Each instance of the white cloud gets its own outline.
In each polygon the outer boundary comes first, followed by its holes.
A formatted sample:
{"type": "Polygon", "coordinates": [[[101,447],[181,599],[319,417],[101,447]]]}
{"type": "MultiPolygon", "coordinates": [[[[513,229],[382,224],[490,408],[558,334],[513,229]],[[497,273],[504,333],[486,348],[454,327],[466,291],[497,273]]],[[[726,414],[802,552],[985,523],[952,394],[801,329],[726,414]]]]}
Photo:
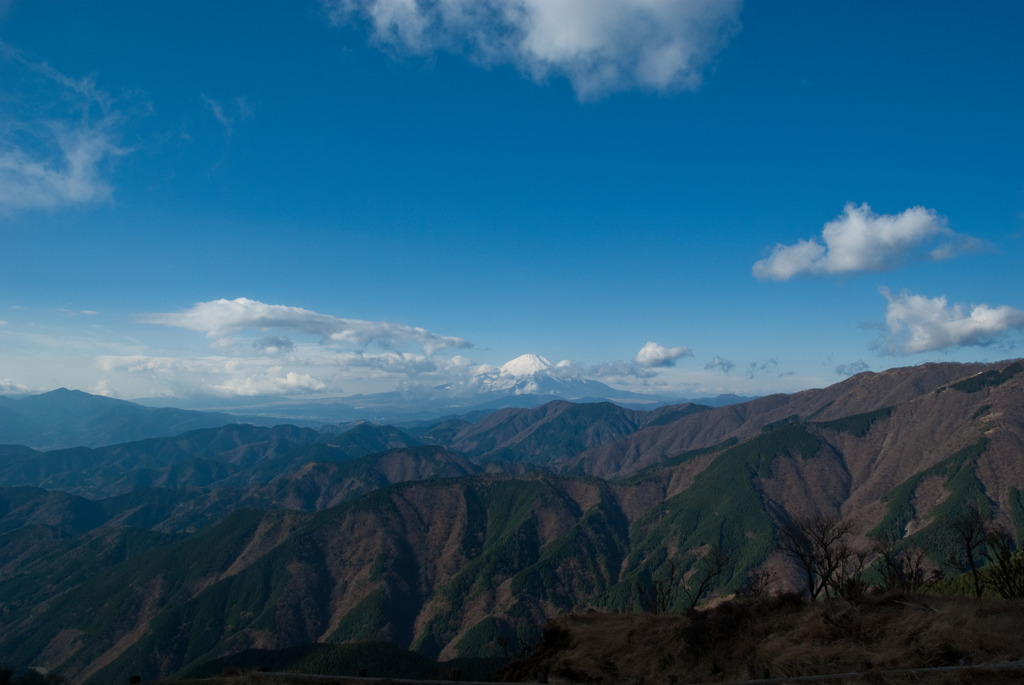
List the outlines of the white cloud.
{"type": "Polygon", "coordinates": [[[838,375],[849,377],[869,370],[868,364],[862,360],[858,360],[849,364],[841,364],[836,366],[835,371],[838,375]]]}
{"type": "Polygon", "coordinates": [[[296,344],[289,350],[280,350],[273,354],[258,346],[248,351],[243,346],[230,346],[230,354],[213,354],[184,357],[138,354],[97,356],[97,368],[110,375],[129,378],[133,387],[148,383],[147,395],[171,396],[214,395],[276,395],[343,394],[348,386],[371,392],[425,378],[432,386],[472,373],[468,360],[457,355],[451,359],[391,351],[372,353],[361,351],[340,352],[319,344],[296,344]]]}
{"type": "Polygon", "coordinates": [[[318,392],[327,389],[327,384],[310,373],[300,361],[294,364],[302,370],[286,370],[283,364],[258,357],[245,357],[241,358],[214,356],[187,358],[139,355],[101,356],[97,358],[97,367],[108,374],[126,373],[130,376],[145,379],[150,385],[150,394],[161,396],[188,396],[197,395],[246,396],[318,392]]]}
{"type": "Polygon", "coordinates": [[[512,64],[539,82],[553,74],[567,77],[580,99],[592,99],[614,91],[634,90],[671,91],[697,88],[709,61],[739,29],[739,0],[321,0],[333,24],[344,24],[359,16],[371,23],[375,41],[400,51],[421,54],[444,50],[462,54],[483,65],[512,64]]]}
{"type": "Polygon", "coordinates": [[[667,348],[652,341],[648,341],[634,357],[635,362],[646,367],[664,367],[673,366],[676,360],[682,357],[689,356],[693,356],[693,352],[688,347],[682,346],[667,348]]]}
{"type": "Polygon", "coordinates": [[[948,306],[945,296],[930,298],[905,292],[895,296],[887,289],[881,287],[880,292],[887,299],[886,322],[888,334],[885,344],[885,351],[891,354],[911,354],[957,347],[987,345],[1004,332],[1024,328],[1024,311],[1007,306],[991,307],[985,304],[974,305],[969,308],[959,304],[948,306]]]}
{"type": "Polygon", "coordinates": [[[259,375],[252,375],[241,378],[232,378],[212,388],[217,394],[235,396],[283,395],[296,393],[301,394],[326,390],[326,384],[308,374],[292,372],[283,372],[282,367],[276,366],[259,375]]]}
{"type": "MultiPolygon", "coordinates": [[[[614,380],[633,379],[646,379],[656,377],[659,372],[634,361],[618,360],[593,364],[584,364],[570,360],[562,360],[547,370],[555,378],[566,379],[614,380]]],[[[470,366],[463,363],[462,370],[453,365],[445,366],[448,373],[455,371],[469,372],[468,377],[471,381],[475,377],[489,376],[498,374],[500,369],[496,366],[486,365],[470,366]]],[[[454,362],[461,357],[455,357],[450,361],[454,362]]]]}
{"type": "Polygon", "coordinates": [[[13,382],[9,379],[0,379],[0,394],[15,394],[26,393],[30,391],[30,387],[17,383],[13,382]]]}
{"type": "Polygon", "coordinates": [[[108,397],[116,397],[116,393],[113,388],[109,380],[104,379],[97,382],[88,388],[88,392],[92,394],[108,397]]]}
{"type": "Polygon", "coordinates": [[[727,374],[735,368],[735,364],[729,360],[716,356],[704,366],[705,370],[711,370],[720,371],[727,374]]]}
{"type": "Polygon", "coordinates": [[[896,215],[877,215],[866,203],[859,206],[850,203],[845,206],[843,214],[824,226],[821,237],[802,240],[793,245],[775,245],[769,257],[755,263],[752,270],[757,279],[787,280],[795,276],[885,271],[896,268],[912,258],[936,260],[945,259],[977,246],[978,241],[955,233],[948,228],[946,220],[933,210],[917,206],[896,215]]]}
{"type": "Polygon", "coordinates": [[[112,99],[96,87],[93,77],[74,79],[59,72],[43,62],[34,61],[10,45],[0,42],[0,74],[21,86],[18,93],[5,98],[0,109],[0,211],[32,209],[106,201],[112,197],[112,187],[105,176],[106,168],[113,159],[128,152],[117,143],[122,116],[114,107],[112,99]]]}
{"type": "Polygon", "coordinates": [[[419,344],[428,355],[445,348],[469,348],[471,344],[459,338],[434,334],[422,328],[386,322],[374,322],[336,317],[297,307],[267,304],[246,298],[237,298],[233,300],[222,299],[198,303],[189,309],[174,313],[154,313],[141,318],[145,322],[182,328],[205,333],[213,338],[247,329],[274,329],[293,330],[320,337],[322,342],[343,345],[364,346],[373,343],[386,347],[419,344]]]}

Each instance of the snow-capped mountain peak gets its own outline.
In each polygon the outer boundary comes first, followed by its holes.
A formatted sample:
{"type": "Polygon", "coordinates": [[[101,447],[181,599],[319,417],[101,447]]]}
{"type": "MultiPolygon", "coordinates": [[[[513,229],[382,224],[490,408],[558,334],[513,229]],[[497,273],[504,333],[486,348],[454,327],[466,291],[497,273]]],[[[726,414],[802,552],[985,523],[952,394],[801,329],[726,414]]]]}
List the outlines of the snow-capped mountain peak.
{"type": "Polygon", "coordinates": [[[498,406],[510,406],[510,402],[519,406],[531,406],[508,398],[517,396],[559,398],[571,401],[590,400],[600,398],[612,401],[646,401],[647,396],[614,389],[596,380],[589,380],[581,376],[578,369],[569,360],[554,364],[544,357],[536,354],[524,354],[498,367],[480,368],[466,383],[445,388],[451,397],[476,397],[480,402],[498,406]]]}
{"type": "Polygon", "coordinates": [[[507,362],[500,367],[499,371],[502,376],[510,376],[518,378],[531,376],[543,372],[550,372],[556,366],[545,358],[539,355],[533,354],[524,354],[516,358],[507,362]]]}

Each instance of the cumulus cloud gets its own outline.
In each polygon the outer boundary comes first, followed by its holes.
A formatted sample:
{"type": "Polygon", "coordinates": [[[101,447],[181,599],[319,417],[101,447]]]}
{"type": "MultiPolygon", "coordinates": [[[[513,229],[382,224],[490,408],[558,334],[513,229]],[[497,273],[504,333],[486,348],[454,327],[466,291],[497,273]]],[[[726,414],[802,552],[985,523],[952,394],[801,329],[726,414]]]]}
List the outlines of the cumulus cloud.
{"type": "Polygon", "coordinates": [[[836,366],[835,371],[838,375],[849,377],[869,370],[869,365],[862,360],[858,360],[849,364],[841,364],[836,366]]]}
{"type": "Polygon", "coordinates": [[[824,226],[821,237],[802,240],[793,245],[776,245],[768,257],[755,263],[752,270],[755,277],[762,280],[785,280],[802,275],[818,275],[884,271],[896,268],[910,259],[941,260],[977,246],[977,240],[957,234],[948,228],[947,221],[933,210],[918,206],[895,215],[876,215],[866,203],[859,206],[850,203],[845,206],[843,214],[824,226]]]}
{"type": "Polygon", "coordinates": [[[735,364],[729,360],[716,356],[704,366],[705,370],[720,371],[727,374],[735,368],[735,364]]]}
{"type": "Polygon", "coordinates": [[[512,64],[539,82],[553,74],[567,77],[580,99],[592,99],[615,91],[634,90],[669,91],[693,89],[700,85],[703,72],[710,60],[739,29],[740,0],[424,0],[321,0],[332,22],[341,25],[358,17],[370,23],[376,42],[402,52],[425,54],[440,50],[462,54],[482,65],[512,64]]]}
{"type": "Polygon", "coordinates": [[[652,341],[648,341],[634,357],[635,362],[646,367],[667,367],[674,366],[676,360],[682,357],[689,356],[693,356],[693,352],[688,347],[682,346],[667,348],[652,341]]]}
{"type": "Polygon", "coordinates": [[[177,327],[204,333],[213,338],[248,329],[271,329],[292,330],[320,337],[323,343],[343,345],[364,346],[374,343],[384,347],[401,346],[412,343],[421,346],[428,355],[445,348],[469,348],[471,344],[459,338],[434,334],[422,328],[386,322],[375,322],[341,318],[291,306],[267,304],[246,298],[237,298],[233,300],[222,299],[197,303],[189,309],[173,313],[152,313],[141,318],[144,322],[177,327]]]}
{"type": "Polygon", "coordinates": [[[0,41],[0,75],[9,83],[19,83],[18,95],[7,97],[0,104],[0,210],[22,210],[106,201],[112,197],[112,187],[106,176],[107,168],[112,160],[128,152],[118,142],[123,117],[115,107],[113,99],[97,87],[93,76],[77,79],[65,75],[42,62],[36,61],[9,45],[0,41]]]}
{"type": "Polygon", "coordinates": [[[879,290],[888,302],[885,320],[888,332],[884,347],[889,354],[910,354],[966,346],[980,346],[989,344],[1006,331],[1024,329],[1024,311],[1007,306],[991,307],[985,304],[974,305],[970,307],[958,304],[948,305],[945,296],[930,298],[905,292],[895,295],[885,288],[879,290]]]}

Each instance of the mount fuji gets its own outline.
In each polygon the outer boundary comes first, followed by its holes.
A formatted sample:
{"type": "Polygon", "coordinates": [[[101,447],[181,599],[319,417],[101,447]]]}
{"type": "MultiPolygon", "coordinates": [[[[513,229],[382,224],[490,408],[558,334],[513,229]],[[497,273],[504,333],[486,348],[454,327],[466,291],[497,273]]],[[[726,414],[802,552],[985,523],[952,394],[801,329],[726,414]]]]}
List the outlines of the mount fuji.
{"type": "MultiPolygon", "coordinates": [[[[531,408],[555,400],[578,402],[612,402],[632,409],[653,409],[659,406],[689,401],[678,397],[663,397],[616,389],[598,381],[581,377],[577,368],[567,362],[553,363],[538,354],[523,354],[497,368],[485,368],[461,382],[436,387],[311,400],[293,400],[276,397],[266,397],[242,404],[203,404],[202,408],[228,412],[249,422],[260,423],[262,418],[288,419],[303,425],[317,425],[364,420],[381,423],[408,423],[506,408],[531,408]]],[[[730,396],[699,402],[713,404],[728,404],[747,399],[730,396]]]]}
{"type": "Polygon", "coordinates": [[[540,402],[556,399],[575,401],[610,401],[621,403],[652,405],[665,401],[665,399],[616,389],[597,381],[580,377],[567,361],[554,364],[542,356],[534,354],[524,354],[504,364],[496,370],[479,373],[463,386],[447,386],[448,390],[457,397],[475,396],[476,403],[485,403],[498,398],[509,400],[504,406],[526,406],[521,402],[510,402],[512,398],[528,399],[540,396],[540,402]]]}

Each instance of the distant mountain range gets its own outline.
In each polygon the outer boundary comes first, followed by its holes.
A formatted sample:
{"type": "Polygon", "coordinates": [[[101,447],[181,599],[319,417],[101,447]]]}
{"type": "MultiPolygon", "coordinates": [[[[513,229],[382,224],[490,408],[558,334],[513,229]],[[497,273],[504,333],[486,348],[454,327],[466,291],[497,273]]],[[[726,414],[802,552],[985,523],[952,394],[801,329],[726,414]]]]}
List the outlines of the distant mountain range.
{"type": "Polygon", "coordinates": [[[93,395],[79,391],[61,388],[44,394],[18,398],[0,396],[0,443],[29,445],[39,449],[51,449],[83,445],[96,446],[153,437],[170,436],[193,429],[218,426],[239,420],[227,413],[191,411],[173,408],[154,408],[116,399],[93,395]]]}
{"type": "Polygon", "coordinates": [[[456,418],[406,429],[370,423],[324,429],[233,424],[105,446],[47,450],[11,445],[0,448],[0,660],[49,669],[83,683],[123,682],[133,674],[152,679],[210,671],[231,655],[280,653],[360,640],[384,640],[434,658],[497,657],[538,640],[546,620],[570,609],[635,610],[643,606],[643,589],[694,570],[711,545],[727,551],[730,563],[714,589],[725,596],[762,569],[775,574],[780,588],[796,586],[792,564],[775,550],[782,527],[811,512],[840,517],[851,525],[852,541],[867,549],[869,535],[924,549],[935,567],[948,556],[948,523],[969,505],[1024,538],[1024,363],[1011,361],[994,364],[932,364],[859,375],[829,387],[717,407],[689,403],[639,410],[607,402],[551,401],[537,407],[505,408],[471,420],[456,418]]]}
{"type": "MultiPolygon", "coordinates": [[[[601,382],[581,377],[565,364],[554,364],[539,355],[524,354],[491,371],[480,372],[465,382],[432,388],[308,400],[295,400],[277,397],[241,398],[229,401],[221,398],[194,400],[183,406],[230,413],[247,421],[266,422],[267,417],[282,418],[308,425],[315,425],[365,420],[380,423],[405,424],[435,420],[441,417],[461,416],[509,407],[532,408],[556,399],[578,402],[610,402],[632,409],[650,409],[660,406],[690,402],[712,406],[720,406],[745,401],[752,398],[728,394],[711,397],[690,398],[638,393],[613,388],[601,382]]],[[[138,399],[147,406],[166,406],[167,399],[138,399]]]]}
{"type": "Polygon", "coordinates": [[[63,388],[38,395],[19,397],[0,396],[0,444],[21,444],[44,450],[78,446],[97,447],[147,438],[172,436],[189,430],[239,423],[267,426],[289,423],[304,427],[321,427],[338,423],[343,429],[359,421],[405,425],[432,423],[443,417],[480,417],[495,410],[510,407],[533,408],[556,399],[577,402],[612,402],[627,408],[642,409],[691,402],[708,406],[723,406],[751,399],[733,395],[691,399],[669,398],[617,390],[599,382],[565,375],[564,369],[534,354],[515,358],[496,371],[478,374],[466,386],[437,388],[432,394],[395,392],[313,400],[291,400],[283,398],[238,399],[234,401],[208,399],[183,403],[200,407],[178,408],[166,406],[167,399],[147,399],[130,402],[63,388]]]}

